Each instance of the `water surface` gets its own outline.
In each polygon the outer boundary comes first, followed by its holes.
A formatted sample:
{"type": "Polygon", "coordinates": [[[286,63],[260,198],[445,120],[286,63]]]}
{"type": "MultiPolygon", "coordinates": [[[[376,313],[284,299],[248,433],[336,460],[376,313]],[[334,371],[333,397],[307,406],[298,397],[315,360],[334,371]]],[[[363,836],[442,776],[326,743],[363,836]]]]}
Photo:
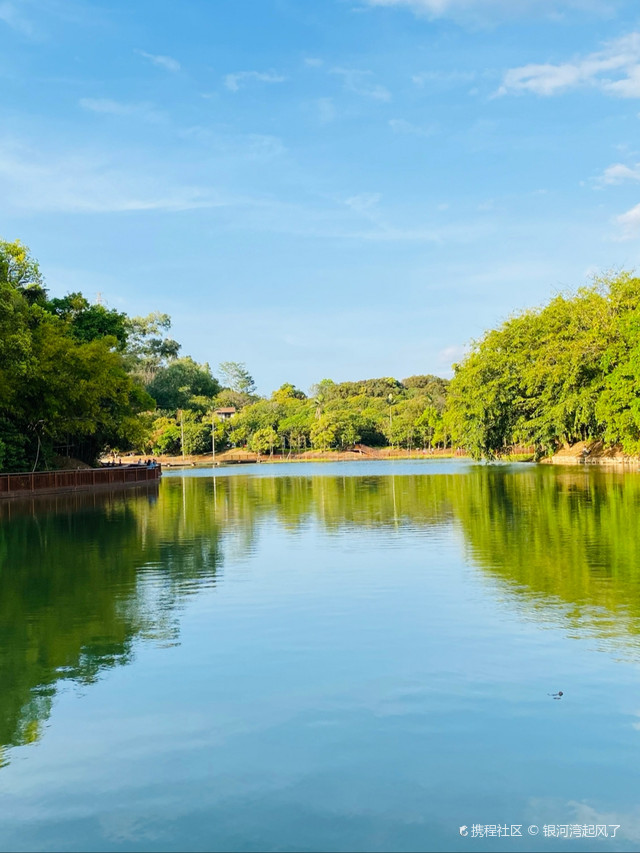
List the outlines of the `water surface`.
{"type": "Polygon", "coordinates": [[[482,466],[453,461],[264,465],[169,473],[157,487],[107,494],[57,496],[26,503],[0,503],[0,850],[635,850],[640,842],[637,770],[640,753],[640,476],[528,465],[482,466]],[[544,824],[620,825],[616,839],[556,839],[542,837],[544,824]],[[461,838],[459,826],[523,824],[524,838],[461,838]],[[539,837],[526,835],[528,825],[540,826],[539,837]],[[563,689],[559,702],[546,694],[563,689]]]}

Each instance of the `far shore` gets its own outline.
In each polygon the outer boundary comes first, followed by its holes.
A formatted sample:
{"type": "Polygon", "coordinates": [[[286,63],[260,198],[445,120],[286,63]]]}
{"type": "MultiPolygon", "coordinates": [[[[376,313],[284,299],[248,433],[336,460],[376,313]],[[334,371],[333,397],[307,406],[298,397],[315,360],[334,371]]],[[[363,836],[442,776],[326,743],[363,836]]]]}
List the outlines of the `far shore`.
{"type": "MultiPolygon", "coordinates": [[[[342,451],[334,450],[311,450],[287,453],[259,454],[243,448],[233,448],[216,454],[174,455],[140,455],[136,454],[106,455],[99,461],[103,464],[119,460],[124,464],[137,464],[152,459],[167,468],[224,466],[242,464],[261,464],[387,460],[444,460],[451,459],[470,460],[470,456],[463,449],[425,449],[376,448],[360,445],[355,449],[342,451]]],[[[639,468],[640,457],[625,455],[619,447],[606,447],[601,441],[588,441],[561,448],[552,456],[537,460],[540,464],[555,465],[580,465],[616,468],[639,468]]],[[[501,456],[499,462],[536,462],[531,448],[515,448],[514,452],[501,456]]]]}
{"type": "MultiPolygon", "coordinates": [[[[298,453],[276,454],[258,454],[252,451],[238,448],[215,454],[215,460],[211,453],[207,454],[176,456],[163,455],[149,456],[128,454],[115,457],[121,460],[123,464],[134,464],[151,459],[158,462],[165,468],[222,466],[241,464],[261,464],[350,461],[385,460],[424,460],[471,459],[462,449],[405,450],[407,449],[385,448],[367,448],[363,450],[332,451],[310,450],[298,453]]],[[[532,454],[515,453],[504,457],[505,461],[532,461],[532,454]]],[[[105,455],[101,462],[111,461],[114,457],[105,455]]]]}

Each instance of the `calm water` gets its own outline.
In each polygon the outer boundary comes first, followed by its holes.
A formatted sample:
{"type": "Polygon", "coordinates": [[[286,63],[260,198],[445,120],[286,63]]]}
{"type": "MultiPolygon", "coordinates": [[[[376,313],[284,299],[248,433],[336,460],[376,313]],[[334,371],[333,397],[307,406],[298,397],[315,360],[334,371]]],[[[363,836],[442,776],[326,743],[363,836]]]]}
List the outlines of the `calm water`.
{"type": "Polygon", "coordinates": [[[33,504],[0,503],[0,850],[636,850],[640,844],[640,475],[524,466],[477,466],[456,462],[256,466],[169,474],[151,491],[49,498],[33,504]],[[555,839],[542,836],[544,824],[620,825],[616,839],[555,839]],[[459,826],[523,824],[523,838],[462,838],[459,826]],[[531,824],[541,827],[539,837],[526,835],[531,824]],[[546,694],[563,690],[559,702],[546,694]]]}

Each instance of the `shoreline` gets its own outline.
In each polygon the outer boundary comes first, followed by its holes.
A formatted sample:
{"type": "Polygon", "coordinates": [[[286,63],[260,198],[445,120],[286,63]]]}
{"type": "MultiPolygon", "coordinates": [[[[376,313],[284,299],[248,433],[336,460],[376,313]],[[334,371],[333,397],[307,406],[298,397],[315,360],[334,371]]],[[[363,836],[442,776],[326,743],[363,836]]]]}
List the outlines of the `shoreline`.
{"type": "MultiPolygon", "coordinates": [[[[259,456],[254,452],[237,449],[218,454],[213,459],[211,454],[176,456],[161,455],[156,457],[134,456],[122,456],[123,463],[135,464],[137,460],[143,461],[147,458],[152,458],[161,464],[164,469],[196,467],[224,467],[232,465],[293,463],[299,464],[319,462],[370,461],[388,461],[417,460],[432,461],[457,459],[471,461],[471,456],[460,450],[418,451],[394,450],[390,448],[367,449],[372,452],[344,451],[307,451],[296,454],[268,454],[259,456]]],[[[502,459],[506,462],[533,461],[533,454],[514,453],[502,459]]]]}
{"type": "Polygon", "coordinates": [[[549,465],[592,466],[627,469],[636,466],[640,466],[640,457],[624,454],[619,446],[606,447],[601,440],[578,442],[574,445],[560,448],[553,456],[542,459],[539,463],[549,465]]]}
{"type": "MultiPolygon", "coordinates": [[[[461,451],[417,451],[395,450],[388,448],[372,449],[368,452],[348,451],[306,451],[294,454],[269,454],[259,455],[254,452],[242,449],[232,449],[215,455],[215,461],[211,453],[180,456],[161,455],[155,456],[133,455],[121,456],[122,464],[135,464],[149,458],[161,464],[163,468],[210,466],[218,467],[241,464],[267,464],[321,462],[420,459],[470,459],[468,455],[461,451]]],[[[104,457],[101,462],[107,461],[108,457],[104,457]]]]}
{"type": "MultiPolygon", "coordinates": [[[[155,456],[134,454],[121,456],[123,465],[142,463],[149,457],[167,469],[194,467],[224,467],[232,465],[359,461],[438,460],[458,459],[472,461],[472,457],[462,449],[412,450],[368,447],[360,445],[355,449],[342,451],[334,450],[309,450],[296,453],[280,454],[260,454],[241,448],[234,448],[216,454],[214,459],[211,453],[186,455],[161,455],[155,456]]],[[[496,461],[507,463],[524,462],[535,464],[565,466],[593,466],[627,470],[640,467],[640,457],[624,454],[619,446],[607,447],[600,441],[587,441],[559,448],[554,455],[535,460],[532,448],[517,448],[515,452],[500,457],[496,461]]],[[[102,457],[101,464],[108,461],[113,457],[102,457]]]]}

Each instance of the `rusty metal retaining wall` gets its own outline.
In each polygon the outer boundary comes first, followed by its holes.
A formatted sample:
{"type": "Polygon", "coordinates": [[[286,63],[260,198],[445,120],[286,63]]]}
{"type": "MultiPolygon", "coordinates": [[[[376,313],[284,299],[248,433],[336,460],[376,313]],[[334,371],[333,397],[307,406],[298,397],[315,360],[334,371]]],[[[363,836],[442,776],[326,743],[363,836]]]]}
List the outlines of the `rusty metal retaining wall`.
{"type": "Polygon", "coordinates": [[[154,467],[140,466],[129,466],[71,471],[40,472],[30,473],[0,474],[0,498],[7,497],[23,496],[35,493],[89,489],[96,487],[105,487],[157,481],[161,475],[161,466],[154,467]]]}

